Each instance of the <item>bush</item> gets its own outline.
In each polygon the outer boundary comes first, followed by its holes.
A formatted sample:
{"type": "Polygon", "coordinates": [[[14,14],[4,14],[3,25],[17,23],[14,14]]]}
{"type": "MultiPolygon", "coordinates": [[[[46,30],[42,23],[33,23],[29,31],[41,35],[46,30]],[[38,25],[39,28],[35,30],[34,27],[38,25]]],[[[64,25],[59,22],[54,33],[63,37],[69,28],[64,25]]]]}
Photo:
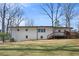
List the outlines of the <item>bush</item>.
{"type": "Polygon", "coordinates": [[[1,41],[4,36],[4,40],[9,40],[10,38],[10,34],[6,33],[0,32],[0,39],[1,41]]]}
{"type": "Polygon", "coordinates": [[[15,42],[14,38],[12,38],[11,37],[10,42],[15,42]]]}

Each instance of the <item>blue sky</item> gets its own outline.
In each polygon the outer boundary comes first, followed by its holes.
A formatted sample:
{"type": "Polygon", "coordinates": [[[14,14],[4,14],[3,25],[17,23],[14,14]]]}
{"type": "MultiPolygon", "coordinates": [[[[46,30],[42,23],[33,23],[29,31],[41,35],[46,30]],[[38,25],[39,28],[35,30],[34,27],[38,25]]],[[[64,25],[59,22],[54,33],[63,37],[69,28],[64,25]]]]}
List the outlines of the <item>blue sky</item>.
{"type": "MultiPolygon", "coordinates": [[[[51,26],[51,22],[50,18],[46,15],[42,14],[43,12],[43,11],[40,6],[40,3],[28,3],[26,4],[21,4],[24,12],[24,16],[26,20],[28,19],[32,19],[34,21],[34,25],[37,26],[51,26]]],[[[75,19],[74,17],[74,21],[73,19],[71,24],[73,28],[77,28],[77,26],[76,26],[78,21],[77,18],[78,20],[77,16],[75,19]],[[76,21],[75,22],[75,20],[76,20],[76,21]]],[[[77,4],[76,9],[78,13],[79,8],[79,6],[78,8],[79,4],[77,4]]],[[[61,20],[61,25],[64,25],[64,23],[62,19],[61,20]]],[[[24,25],[26,23],[22,22],[21,25],[24,25]]]]}
{"type": "Polygon", "coordinates": [[[50,21],[48,16],[44,15],[43,15],[41,11],[44,11],[40,8],[40,4],[24,4],[23,7],[26,19],[26,20],[29,19],[33,19],[34,21],[34,25],[41,26],[50,26],[51,25],[51,21],[50,21]]]}

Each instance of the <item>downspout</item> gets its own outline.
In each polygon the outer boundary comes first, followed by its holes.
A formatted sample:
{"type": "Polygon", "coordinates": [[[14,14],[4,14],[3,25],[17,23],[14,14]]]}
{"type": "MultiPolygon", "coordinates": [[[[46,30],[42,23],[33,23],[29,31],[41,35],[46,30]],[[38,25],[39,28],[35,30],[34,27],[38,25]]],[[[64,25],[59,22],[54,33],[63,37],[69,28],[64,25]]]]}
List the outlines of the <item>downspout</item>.
{"type": "Polygon", "coordinates": [[[37,35],[37,41],[38,39],[38,26],[37,28],[37,32],[36,37],[37,35]]]}

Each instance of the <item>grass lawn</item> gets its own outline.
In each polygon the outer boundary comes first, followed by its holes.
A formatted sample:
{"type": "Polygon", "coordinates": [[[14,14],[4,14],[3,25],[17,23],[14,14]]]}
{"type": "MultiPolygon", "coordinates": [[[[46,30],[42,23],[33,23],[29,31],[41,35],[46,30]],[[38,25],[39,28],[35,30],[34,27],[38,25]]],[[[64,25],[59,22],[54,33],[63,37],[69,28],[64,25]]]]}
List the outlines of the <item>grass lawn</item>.
{"type": "Polygon", "coordinates": [[[2,44],[0,44],[0,55],[3,55],[1,56],[6,55],[11,56],[9,55],[14,56],[79,56],[79,39],[63,39],[65,40],[61,39],[57,40],[56,39],[52,40],[54,39],[50,40],[39,40],[29,41],[15,42],[9,42],[2,44]]]}

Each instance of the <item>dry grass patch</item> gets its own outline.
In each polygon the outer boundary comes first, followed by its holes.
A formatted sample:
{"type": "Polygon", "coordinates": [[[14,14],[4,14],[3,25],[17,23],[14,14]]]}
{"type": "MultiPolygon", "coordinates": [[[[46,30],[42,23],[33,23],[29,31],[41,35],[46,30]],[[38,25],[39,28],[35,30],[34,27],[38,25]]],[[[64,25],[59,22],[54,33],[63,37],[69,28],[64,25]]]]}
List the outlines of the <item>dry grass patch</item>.
{"type": "Polygon", "coordinates": [[[53,40],[39,40],[29,41],[15,42],[7,42],[3,44],[0,44],[0,50],[1,48],[0,52],[0,55],[79,55],[79,39],[58,39],[60,40],[54,39],[55,40],[51,39],[53,40]]]}

